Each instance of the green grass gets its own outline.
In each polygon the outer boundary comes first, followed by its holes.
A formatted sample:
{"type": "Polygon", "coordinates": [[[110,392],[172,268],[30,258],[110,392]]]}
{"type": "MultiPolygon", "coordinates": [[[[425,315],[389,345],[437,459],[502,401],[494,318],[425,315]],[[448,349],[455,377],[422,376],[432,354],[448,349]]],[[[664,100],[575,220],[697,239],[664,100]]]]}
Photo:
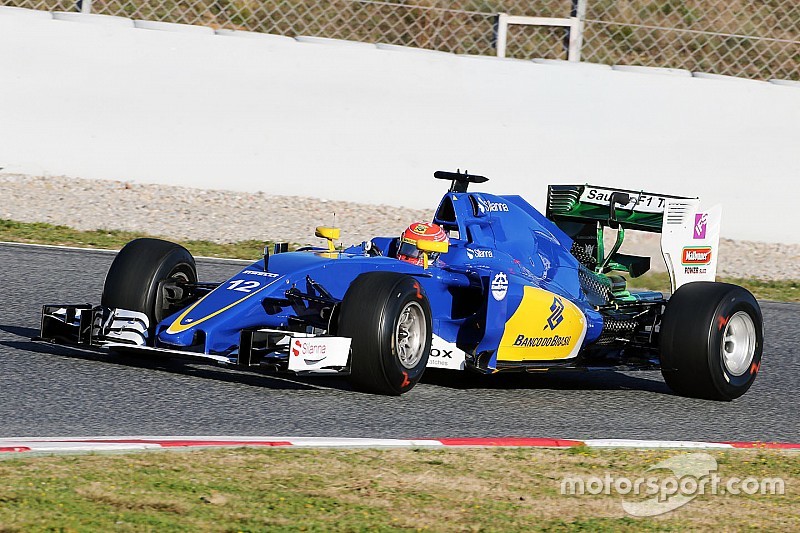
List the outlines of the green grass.
{"type": "MultiPolygon", "coordinates": [[[[29,223],[0,219],[0,241],[84,247],[118,250],[131,240],[142,237],[153,237],[144,233],[114,230],[94,230],[88,231],[78,230],[63,226],[44,223],[29,223]]],[[[166,237],[184,246],[194,255],[201,256],[246,259],[260,258],[267,241],[249,240],[232,243],[217,243],[201,240],[176,240],[166,237]]]]}
{"type": "Polygon", "coordinates": [[[753,477],[782,477],[787,487],[784,495],[701,496],[681,509],[654,518],[636,519],[623,513],[618,495],[561,496],[559,483],[564,476],[625,476],[633,479],[647,475],[647,468],[681,451],[604,450],[581,448],[569,450],[516,449],[376,449],[362,450],[234,449],[106,455],[29,457],[0,460],[0,531],[141,531],[145,530],[256,531],[423,531],[681,531],[689,529],[770,529],[797,530],[800,524],[796,510],[800,505],[797,484],[800,473],[800,453],[757,451],[714,452],[722,479],[753,477]]]}
{"type": "MultiPolygon", "coordinates": [[[[27,223],[0,219],[0,241],[72,246],[111,249],[119,249],[132,239],[150,236],[142,233],[114,230],[99,230],[85,231],[44,223],[27,223]]],[[[251,240],[229,243],[217,243],[200,240],[181,241],[176,241],[187,248],[193,255],[201,256],[246,259],[254,259],[262,255],[266,241],[251,240]]],[[[759,299],[789,302],[800,302],[800,280],[787,280],[769,281],[740,278],[722,278],[718,280],[743,286],[752,292],[759,299]]],[[[669,279],[666,273],[649,273],[639,278],[630,280],[629,285],[633,288],[669,291],[669,279]]]]}
{"type": "MultiPolygon", "coordinates": [[[[788,302],[800,302],[800,280],[766,280],[726,277],[719,277],[718,281],[739,285],[748,289],[759,299],[788,302]]],[[[633,288],[663,291],[670,291],[669,276],[665,273],[649,273],[638,278],[629,280],[629,286],[633,288]]]]}

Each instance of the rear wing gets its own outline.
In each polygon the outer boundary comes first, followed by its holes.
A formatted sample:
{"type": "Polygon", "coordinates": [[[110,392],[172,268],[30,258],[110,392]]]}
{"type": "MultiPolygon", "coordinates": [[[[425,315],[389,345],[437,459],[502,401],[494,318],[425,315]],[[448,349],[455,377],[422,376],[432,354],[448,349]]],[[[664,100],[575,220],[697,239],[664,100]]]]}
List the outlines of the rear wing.
{"type": "Polygon", "coordinates": [[[586,185],[550,185],[548,189],[546,217],[553,221],[574,240],[573,250],[586,266],[599,273],[617,270],[630,273],[634,278],[649,270],[649,259],[618,253],[623,241],[625,228],[661,234],[661,250],[670,277],[672,292],[684,284],[695,281],[714,281],[716,277],[722,211],[720,205],[700,210],[700,199],[586,185]],[[618,229],[617,239],[610,253],[604,254],[603,228],[607,226],[618,229]]]}
{"type": "Polygon", "coordinates": [[[564,222],[593,223],[598,222],[602,225],[615,227],[617,222],[623,224],[626,228],[652,232],[661,232],[663,224],[664,210],[669,200],[687,200],[691,198],[589,185],[549,185],[548,190],[546,217],[555,222],[564,222]],[[612,211],[611,204],[612,196],[617,200],[612,211]],[[624,204],[621,200],[628,200],[624,204]]]}

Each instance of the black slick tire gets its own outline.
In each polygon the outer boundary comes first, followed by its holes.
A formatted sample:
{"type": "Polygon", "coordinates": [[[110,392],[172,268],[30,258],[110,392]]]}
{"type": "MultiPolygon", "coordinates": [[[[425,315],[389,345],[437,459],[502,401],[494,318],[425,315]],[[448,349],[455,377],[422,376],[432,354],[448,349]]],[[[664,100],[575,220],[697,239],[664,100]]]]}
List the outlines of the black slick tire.
{"type": "Polygon", "coordinates": [[[157,323],[168,316],[168,312],[163,304],[159,289],[159,283],[163,280],[175,278],[191,282],[197,282],[197,275],[195,261],[191,254],[183,247],[177,244],[159,239],[141,238],[132,241],[125,245],[115,258],[106,276],[101,302],[102,307],[117,308],[141,312],[147,314],[152,332],[157,323]]]}
{"type": "Polygon", "coordinates": [[[418,280],[410,276],[391,272],[372,272],[359,275],[350,286],[342,302],[338,323],[338,335],[351,337],[350,381],[354,388],[361,391],[387,395],[399,395],[409,391],[419,381],[426,367],[430,351],[432,334],[431,325],[431,314],[429,302],[418,280]],[[407,330],[404,337],[403,328],[409,324],[413,324],[414,350],[407,350],[409,336],[407,330]]]}
{"type": "Polygon", "coordinates": [[[725,401],[730,401],[743,395],[752,385],[760,368],[763,348],[763,319],[759,305],[751,293],[742,287],[725,283],[705,282],[694,282],[679,287],[667,303],[660,330],[661,370],[667,385],[675,392],[683,396],[725,401]]]}

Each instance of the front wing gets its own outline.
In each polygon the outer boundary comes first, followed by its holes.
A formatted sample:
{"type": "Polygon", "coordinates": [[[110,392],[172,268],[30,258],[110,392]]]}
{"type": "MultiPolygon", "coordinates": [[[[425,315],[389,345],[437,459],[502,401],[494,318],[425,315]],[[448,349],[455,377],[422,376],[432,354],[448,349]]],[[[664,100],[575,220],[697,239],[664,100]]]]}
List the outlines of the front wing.
{"type": "Polygon", "coordinates": [[[43,305],[40,332],[36,340],[95,349],[126,353],[145,354],[205,362],[250,369],[257,368],[274,371],[288,371],[296,373],[349,374],[348,362],[350,347],[350,338],[327,336],[267,328],[241,330],[239,347],[228,354],[212,354],[197,350],[149,346],[150,326],[148,318],[144,313],[122,309],[112,309],[84,304],[80,305],[43,305]]]}

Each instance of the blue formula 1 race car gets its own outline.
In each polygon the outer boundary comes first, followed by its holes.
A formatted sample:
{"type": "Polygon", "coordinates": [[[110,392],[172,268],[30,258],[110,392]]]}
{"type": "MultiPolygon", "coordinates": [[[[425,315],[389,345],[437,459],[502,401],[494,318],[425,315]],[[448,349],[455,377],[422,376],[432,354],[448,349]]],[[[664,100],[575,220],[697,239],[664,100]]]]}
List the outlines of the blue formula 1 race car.
{"type": "Polygon", "coordinates": [[[316,236],[327,239],[327,247],[306,247],[290,252],[281,244],[222,284],[198,282],[193,256],[180,245],[156,239],[134,239],[118,253],[107,275],[100,305],[44,305],[39,339],[119,352],[162,355],[272,372],[347,375],[355,389],[394,396],[411,390],[428,367],[483,373],[569,369],[660,369],[669,387],[680,395],[728,401],[744,394],[756,378],[762,355],[762,314],[754,296],[739,286],[715,282],[721,208],[701,210],[699,200],[585,185],[550,185],[545,217],[519,196],[468,192],[469,184],[486,182],[486,177],[441,171],[434,176],[451,182],[430,223],[413,224],[401,238],[380,237],[342,250],[333,246],[340,234],[337,228],[317,227],[316,236]],[[658,232],[672,284],[671,298],[659,292],[628,290],[625,274],[635,278],[650,269],[650,259],[619,253],[626,229],[658,232]],[[613,245],[603,237],[609,227],[617,232],[613,245]]]}

